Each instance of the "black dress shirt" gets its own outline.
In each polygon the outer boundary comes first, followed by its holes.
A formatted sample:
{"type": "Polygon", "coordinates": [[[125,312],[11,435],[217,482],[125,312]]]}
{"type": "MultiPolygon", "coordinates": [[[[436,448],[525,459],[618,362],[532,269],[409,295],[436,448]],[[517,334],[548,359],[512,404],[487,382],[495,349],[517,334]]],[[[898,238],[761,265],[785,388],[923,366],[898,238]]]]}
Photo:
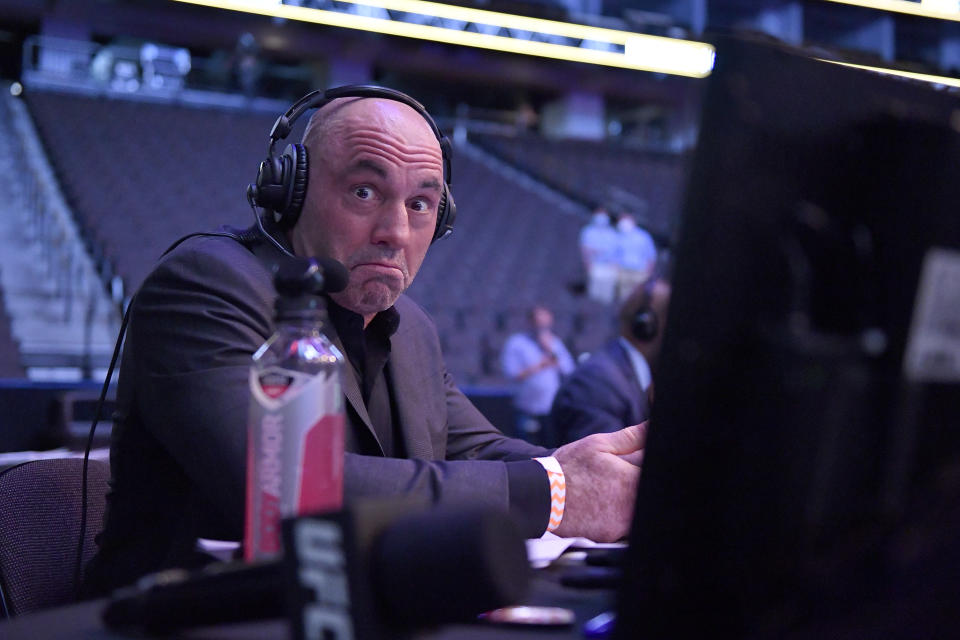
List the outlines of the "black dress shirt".
{"type": "Polygon", "coordinates": [[[390,356],[390,339],[399,324],[399,315],[393,307],[377,314],[365,330],[362,316],[339,305],[328,299],[328,315],[346,352],[345,375],[354,375],[361,390],[368,414],[384,455],[388,457],[405,457],[402,437],[395,417],[396,413],[386,364],[390,356]]]}

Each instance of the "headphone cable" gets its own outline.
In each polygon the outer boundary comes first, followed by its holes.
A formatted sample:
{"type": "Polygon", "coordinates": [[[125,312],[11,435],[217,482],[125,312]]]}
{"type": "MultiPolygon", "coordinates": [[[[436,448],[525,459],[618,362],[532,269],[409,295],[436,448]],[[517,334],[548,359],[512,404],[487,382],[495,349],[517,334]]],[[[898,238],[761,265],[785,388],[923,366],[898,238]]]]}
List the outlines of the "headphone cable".
{"type": "MultiPolygon", "coordinates": [[[[83,569],[83,558],[87,520],[88,484],[88,473],[89,461],[96,430],[125,335],[130,316],[130,312],[136,299],[136,293],[127,305],[123,315],[117,339],[95,410],[85,446],[82,466],[80,520],[74,577],[74,588],[75,596],[79,599],[83,569]]],[[[212,237],[228,237],[245,245],[244,238],[238,234],[226,232],[193,232],[180,238],[170,245],[161,255],[161,259],[187,240],[197,236],[212,237]]],[[[277,244],[275,239],[270,238],[277,244]]]]}
{"type": "Polygon", "coordinates": [[[293,253],[279,242],[272,234],[267,232],[263,223],[262,216],[257,210],[251,191],[248,188],[247,195],[247,199],[254,217],[257,227],[263,236],[269,240],[280,252],[290,257],[295,257],[293,253]]]}
{"type": "Polygon", "coordinates": [[[79,600],[83,567],[83,557],[87,519],[88,472],[89,460],[96,429],[109,387],[122,344],[135,296],[133,297],[124,312],[118,336],[98,400],[85,446],[82,467],[80,520],[77,553],[74,575],[74,586],[75,594],[79,600]]]}

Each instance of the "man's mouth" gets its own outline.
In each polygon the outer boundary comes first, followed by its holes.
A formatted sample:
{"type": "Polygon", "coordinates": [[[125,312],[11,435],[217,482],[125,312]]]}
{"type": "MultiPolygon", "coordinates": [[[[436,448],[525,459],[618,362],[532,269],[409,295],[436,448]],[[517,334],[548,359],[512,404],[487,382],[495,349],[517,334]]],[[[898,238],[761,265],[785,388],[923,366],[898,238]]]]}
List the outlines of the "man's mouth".
{"type": "Polygon", "coordinates": [[[365,268],[384,273],[384,274],[397,275],[403,276],[403,269],[399,266],[393,264],[382,262],[363,262],[355,265],[354,268],[365,268]]]}

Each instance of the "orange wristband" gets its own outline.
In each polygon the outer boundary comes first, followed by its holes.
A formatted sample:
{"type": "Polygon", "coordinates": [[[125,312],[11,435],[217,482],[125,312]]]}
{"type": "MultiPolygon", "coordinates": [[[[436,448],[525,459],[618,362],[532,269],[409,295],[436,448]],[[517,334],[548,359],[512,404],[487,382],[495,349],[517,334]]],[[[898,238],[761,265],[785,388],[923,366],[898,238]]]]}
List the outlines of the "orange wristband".
{"type": "Polygon", "coordinates": [[[553,532],[558,528],[562,520],[565,507],[565,477],[559,462],[553,457],[543,457],[534,459],[543,466],[547,473],[550,488],[551,498],[551,506],[548,526],[546,531],[553,532]]]}

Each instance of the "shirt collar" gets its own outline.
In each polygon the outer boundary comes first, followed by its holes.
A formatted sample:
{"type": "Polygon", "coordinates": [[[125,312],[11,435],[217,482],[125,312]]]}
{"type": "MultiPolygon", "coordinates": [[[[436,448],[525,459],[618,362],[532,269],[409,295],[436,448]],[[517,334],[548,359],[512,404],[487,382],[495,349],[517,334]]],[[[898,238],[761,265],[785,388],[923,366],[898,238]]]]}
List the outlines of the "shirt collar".
{"type": "Polygon", "coordinates": [[[645,391],[650,387],[652,380],[652,374],[648,363],[646,359],[636,348],[636,347],[625,338],[621,336],[619,340],[627,354],[639,382],[642,390],[645,391]]]}
{"type": "Polygon", "coordinates": [[[347,342],[365,333],[369,336],[388,340],[397,330],[400,322],[399,314],[393,306],[376,314],[364,331],[363,318],[360,314],[341,306],[327,296],[328,316],[345,347],[347,342]]]}
{"type": "Polygon", "coordinates": [[[382,376],[391,351],[391,337],[398,327],[400,314],[392,307],[377,313],[364,330],[362,316],[337,304],[330,299],[328,309],[331,322],[335,329],[349,361],[357,375],[365,403],[369,401],[373,390],[377,382],[382,376]]]}

